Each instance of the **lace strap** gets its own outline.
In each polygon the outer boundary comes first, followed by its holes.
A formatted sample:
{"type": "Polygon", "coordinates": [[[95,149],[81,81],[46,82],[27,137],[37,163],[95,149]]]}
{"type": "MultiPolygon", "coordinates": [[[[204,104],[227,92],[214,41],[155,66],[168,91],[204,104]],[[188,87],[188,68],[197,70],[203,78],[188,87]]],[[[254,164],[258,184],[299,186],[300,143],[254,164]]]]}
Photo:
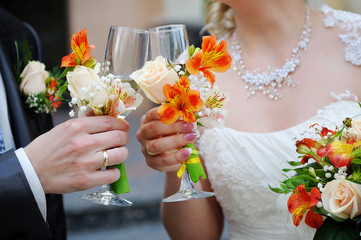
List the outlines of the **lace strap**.
{"type": "Polygon", "coordinates": [[[357,101],[357,102],[359,101],[357,96],[349,91],[347,90],[346,89],[345,93],[336,94],[333,92],[331,92],[331,94],[337,101],[346,100],[357,101]]]}
{"type": "Polygon", "coordinates": [[[332,27],[339,26],[344,32],[339,35],[340,39],[346,44],[345,53],[345,60],[355,65],[360,66],[361,64],[361,34],[360,36],[361,28],[361,15],[341,10],[336,10],[324,4],[320,9],[325,15],[324,19],[324,23],[325,27],[332,27]]]}

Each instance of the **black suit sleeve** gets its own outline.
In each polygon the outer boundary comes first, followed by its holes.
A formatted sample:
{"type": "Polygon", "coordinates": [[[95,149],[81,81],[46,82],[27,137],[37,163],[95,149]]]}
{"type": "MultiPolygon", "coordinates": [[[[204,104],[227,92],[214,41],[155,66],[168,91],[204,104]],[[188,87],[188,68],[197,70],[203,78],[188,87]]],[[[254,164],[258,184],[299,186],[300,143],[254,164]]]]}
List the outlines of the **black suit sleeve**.
{"type": "Polygon", "coordinates": [[[50,239],[50,233],[49,228],[42,216],[32,192],[19,162],[15,154],[14,150],[11,150],[0,155],[0,239],[20,239],[35,240],[50,239]]]}

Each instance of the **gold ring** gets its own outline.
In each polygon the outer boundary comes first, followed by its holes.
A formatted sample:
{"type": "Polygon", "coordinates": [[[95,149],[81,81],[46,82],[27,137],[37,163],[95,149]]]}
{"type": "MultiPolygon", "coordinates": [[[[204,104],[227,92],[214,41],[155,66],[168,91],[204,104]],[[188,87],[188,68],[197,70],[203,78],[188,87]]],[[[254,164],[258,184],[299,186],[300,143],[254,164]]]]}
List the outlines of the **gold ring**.
{"type": "Polygon", "coordinates": [[[149,150],[149,142],[151,141],[147,141],[146,146],[145,146],[147,154],[151,156],[158,155],[154,153],[149,150]]]}
{"type": "Polygon", "coordinates": [[[106,150],[101,151],[103,152],[103,159],[104,157],[103,167],[107,168],[105,167],[109,166],[109,161],[108,160],[109,158],[107,153],[106,150]]]}

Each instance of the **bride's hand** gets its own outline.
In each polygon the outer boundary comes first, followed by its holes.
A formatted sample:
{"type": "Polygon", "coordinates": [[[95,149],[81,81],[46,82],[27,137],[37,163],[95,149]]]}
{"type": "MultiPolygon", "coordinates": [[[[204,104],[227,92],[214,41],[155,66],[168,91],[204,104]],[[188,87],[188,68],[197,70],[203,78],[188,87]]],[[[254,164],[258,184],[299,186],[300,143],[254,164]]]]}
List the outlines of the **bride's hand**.
{"type": "Polygon", "coordinates": [[[148,166],[156,170],[164,172],[171,172],[179,170],[179,164],[188,159],[190,155],[189,151],[186,149],[178,149],[193,141],[196,137],[196,135],[193,131],[193,124],[178,120],[172,124],[168,125],[161,123],[157,112],[157,108],[153,108],[144,115],[141,120],[140,127],[137,133],[137,137],[142,146],[142,151],[146,159],[148,166]]]}

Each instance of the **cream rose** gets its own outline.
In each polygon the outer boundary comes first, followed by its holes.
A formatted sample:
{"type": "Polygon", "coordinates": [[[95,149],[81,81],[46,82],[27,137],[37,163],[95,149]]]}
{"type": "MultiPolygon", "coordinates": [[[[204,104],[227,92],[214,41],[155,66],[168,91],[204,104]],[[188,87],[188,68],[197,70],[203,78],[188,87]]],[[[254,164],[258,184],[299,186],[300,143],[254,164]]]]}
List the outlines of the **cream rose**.
{"type": "Polygon", "coordinates": [[[174,69],[168,70],[165,58],[158,56],[154,61],[150,61],[146,62],[143,68],[137,71],[133,72],[130,76],[130,78],[136,81],[136,82],[143,91],[148,98],[152,101],[159,104],[163,102],[167,101],[167,99],[164,95],[163,91],[163,87],[166,83],[172,85],[179,79],[177,74],[174,69]]]}
{"type": "Polygon", "coordinates": [[[348,133],[350,137],[354,137],[356,140],[356,141],[360,141],[361,139],[361,118],[357,118],[359,119],[352,120],[352,126],[348,131],[348,133]]]}
{"type": "Polygon", "coordinates": [[[92,104],[91,105],[95,107],[101,105],[105,105],[107,98],[106,86],[100,79],[96,71],[90,68],[81,65],[77,65],[73,71],[69,71],[66,76],[68,83],[68,89],[72,98],[77,98],[78,106],[82,106],[81,101],[85,101],[92,104]]]}
{"type": "Polygon", "coordinates": [[[361,185],[353,182],[342,179],[337,179],[339,180],[334,180],[326,184],[322,193],[322,197],[321,197],[324,209],[334,215],[339,217],[343,219],[353,218],[361,214],[361,185]]]}
{"type": "Polygon", "coordinates": [[[38,61],[30,61],[26,66],[20,76],[21,78],[20,90],[26,94],[27,95],[32,94],[30,93],[37,94],[43,92],[47,89],[46,88],[45,80],[49,77],[49,73],[45,70],[45,65],[42,63],[38,61]]]}

